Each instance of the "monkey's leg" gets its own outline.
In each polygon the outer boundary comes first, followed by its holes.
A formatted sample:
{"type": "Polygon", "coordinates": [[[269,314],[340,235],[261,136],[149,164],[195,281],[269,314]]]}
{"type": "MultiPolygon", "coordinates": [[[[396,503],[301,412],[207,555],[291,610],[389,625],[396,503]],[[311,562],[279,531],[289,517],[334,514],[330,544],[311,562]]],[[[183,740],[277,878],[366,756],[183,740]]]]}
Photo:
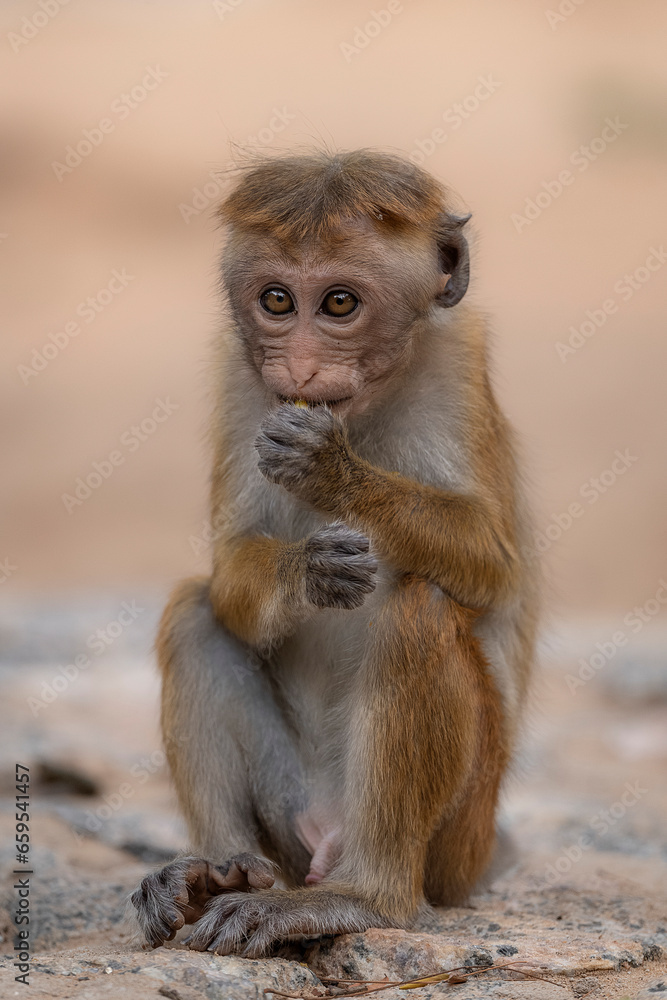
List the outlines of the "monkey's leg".
{"type": "Polygon", "coordinates": [[[279,862],[288,880],[303,879],[308,869],[309,855],[296,836],[293,816],[304,809],[306,796],[299,765],[284,718],[260,658],[224,628],[212,613],[208,580],[188,580],[178,586],[164,612],[158,638],[158,656],[163,678],[162,697],[162,728],[167,757],[196,855],[178,860],[146,878],[133,897],[144,932],[153,945],[173,936],[178,927],[199,919],[211,897],[227,891],[271,886],[276,876],[272,865],[260,856],[265,851],[279,862]]]}
{"type": "Polygon", "coordinates": [[[423,898],[425,874],[438,857],[438,892],[434,892],[433,871],[426,880],[429,896],[440,902],[459,902],[479,879],[491,859],[495,841],[495,813],[499,782],[507,762],[500,700],[472,626],[477,615],[456,603],[437,587],[421,579],[404,576],[373,628],[378,630],[360,681],[356,718],[352,721],[346,818],[346,856],[338,876],[357,885],[381,912],[404,919],[413,913],[423,898]]]}
{"type": "Polygon", "coordinates": [[[454,602],[437,587],[415,577],[406,577],[397,587],[373,625],[365,660],[359,670],[349,726],[341,860],[317,888],[280,893],[270,889],[247,897],[236,894],[215,899],[195,929],[191,945],[224,953],[244,949],[243,953],[254,958],[290,934],[337,933],[377,926],[400,926],[409,921],[423,899],[429,846],[440,831],[440,900],[446,892],[459,896],[475,883],[489,861],[494,843],[494,814],[498,783],[505,763],[499,703],[472,628],[475,615],[454,602]],[[474,776],[477,769],[489,775],[481,784],[474,776]]]}
{"type": "Polygon", "coordinates": [[[426,900],[435,905],[458,905],[464,901],[478,882],[486,880],[494,868],[496,874],[513,861],[514,846],[510,837],[497,832],[495,818],[500,784],[509,759],[509,752],[505,742],[499,699],[490,676],[486,672],[479,675],[478,696],[478,722],[476,728],[476,758],[457,804],[446,810],[441,824],[431,840],[427,855],[425,886],[426,900]]]}

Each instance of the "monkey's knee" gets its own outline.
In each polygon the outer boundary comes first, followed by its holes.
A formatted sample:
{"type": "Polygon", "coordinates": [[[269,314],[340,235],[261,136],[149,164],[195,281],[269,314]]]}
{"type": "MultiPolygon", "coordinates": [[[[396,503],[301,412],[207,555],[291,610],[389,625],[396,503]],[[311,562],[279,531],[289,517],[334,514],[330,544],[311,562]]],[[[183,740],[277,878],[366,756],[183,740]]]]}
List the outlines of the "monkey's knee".
{"type": "Polygon", "coordinates": [[[160,667],[164,670],[172,661],[174,653],[189,640],[191,632],[200,633],[210,612],[207,608],[210,583],[209,578],[197,577],[181,581],[173,590],[165,607],[160,621],[156,643],[156,648],[160,667]]]}
{"type": "Polygon", "coordinates": [[[396,639],[401,639],[415,656],[420,651],[426,653],[430,650],[444,652],[453,647],[463,647],[471,653],[475,642],[472,629],[478,613],[459,604],[437,585],[422,577],[414,575],[404,575],[386,605],[380,620],[387,630],[393,631],[396,639]]]}

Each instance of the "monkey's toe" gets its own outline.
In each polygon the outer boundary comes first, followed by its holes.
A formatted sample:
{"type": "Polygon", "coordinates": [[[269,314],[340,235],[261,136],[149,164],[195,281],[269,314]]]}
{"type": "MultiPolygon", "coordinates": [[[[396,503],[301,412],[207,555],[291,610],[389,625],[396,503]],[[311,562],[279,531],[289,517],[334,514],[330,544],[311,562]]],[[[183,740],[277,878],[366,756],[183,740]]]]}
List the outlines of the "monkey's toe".
{"type": "MultiPolygon", "coordinates": [[[[249,938],[261,924],[266,921],[275,905],[274,899],[283,895],[281,891],[268,890],[257,894],[247,895],[241,893],[222,896],[213,901],[187,941],[188,947],[193,950],[214,952],[219,955],[226,955],[245,952],[250,943],[249,938]]],[[[265,946],[267,951],[273,939],[265,946]]]]}
{"type": "Polygon", "coordinates": [[[278,869],[272,862],[249,853],[244,853],[235,856],[222,865],[215,866],[215,871],[219,874],[220,878],[216,880],[219,886],[228,891],[247,891],[251,889],[267,889],[273,886],[278,869]]]}

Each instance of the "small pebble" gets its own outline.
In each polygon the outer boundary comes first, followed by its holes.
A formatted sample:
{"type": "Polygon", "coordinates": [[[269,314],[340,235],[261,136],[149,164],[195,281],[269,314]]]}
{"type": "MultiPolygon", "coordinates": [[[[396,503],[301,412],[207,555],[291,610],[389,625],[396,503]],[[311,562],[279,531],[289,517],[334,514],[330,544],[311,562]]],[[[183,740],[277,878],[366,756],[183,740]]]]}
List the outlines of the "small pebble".
{"type": "Polygon", "coordinates": [[[576,979],[573,983],[572,987],[575,997],[583,997],[589,994],[599,991],[599,982],[596,977],[588,976],[576,979]]]}

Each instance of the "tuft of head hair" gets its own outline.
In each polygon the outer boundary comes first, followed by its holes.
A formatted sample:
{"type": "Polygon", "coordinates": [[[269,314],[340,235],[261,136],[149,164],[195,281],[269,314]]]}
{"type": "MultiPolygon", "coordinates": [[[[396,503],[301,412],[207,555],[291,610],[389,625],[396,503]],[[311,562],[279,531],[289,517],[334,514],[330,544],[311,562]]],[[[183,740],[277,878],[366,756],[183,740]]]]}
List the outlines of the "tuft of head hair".
{"type": "Polygon", "coordinates": [[[220,207],[219,212],[223,222],[238,230],[268,233],[278,238],[283,247],[313,238],[317,239],[334,233],[345,219],[364,217],[376,225],[381,224],[397,230],[437,232],[442,224],[442,214],[447,211],[445,188],[432,176],[405,158],[389,153],[361,149],[356,151],[333,153],[319,152],[266,159],[246,170],[241,180],[220,207]]]}

